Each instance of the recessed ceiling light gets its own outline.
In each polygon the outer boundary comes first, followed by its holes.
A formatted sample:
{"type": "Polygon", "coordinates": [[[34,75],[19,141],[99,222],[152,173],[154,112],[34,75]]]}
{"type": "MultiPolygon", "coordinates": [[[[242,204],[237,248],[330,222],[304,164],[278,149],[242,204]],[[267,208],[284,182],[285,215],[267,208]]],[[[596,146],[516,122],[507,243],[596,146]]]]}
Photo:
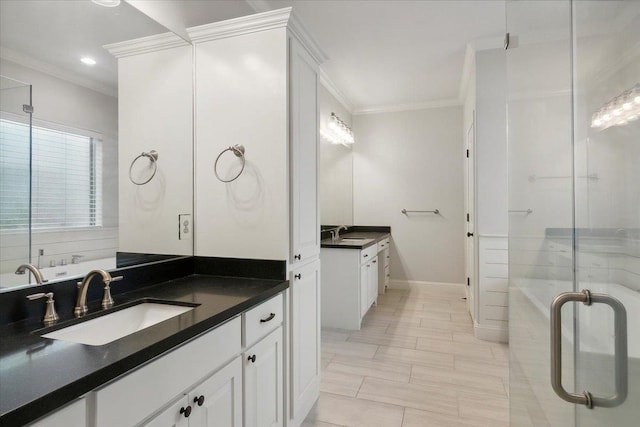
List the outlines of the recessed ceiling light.
{"type": "Polygon", "coordinates": [[[79,60],[83,63],[87,65],[95,65],[96,63],[96,62],[93,58],[87,57],[83,57],[79,60]]]}
{"type": "Polygon", "coordinates": [[[90,0],[94,3],[101,6],[108,7],[115,7],[121,4],[121,0],[90,0]]]}

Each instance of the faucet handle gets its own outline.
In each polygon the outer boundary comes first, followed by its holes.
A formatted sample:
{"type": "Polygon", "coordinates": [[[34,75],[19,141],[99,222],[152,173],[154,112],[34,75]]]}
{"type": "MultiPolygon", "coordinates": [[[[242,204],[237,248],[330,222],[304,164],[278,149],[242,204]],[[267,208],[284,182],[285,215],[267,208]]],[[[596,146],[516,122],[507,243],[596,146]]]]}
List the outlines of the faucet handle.
{"type": "Polygon", "coordinates": [[[39,293],[28,295],[26,299],[33,300],[42,298],[47,297],[45,314],[43,320],[44,326],[49,326],[55,323],[59,318],[59,317],[55,309],[54,298],[53,300],[54,292],[49,292],[47,293],[39,293]]]}
{"type": "Polygon", "coordinates": [[[115,276],[117,277],[112,277],[111,279],[104,282],[104,288],[102,301],[101,306],[104,310],[105,309],[112,307],[114,303],[110,291],[110,283],[116,281],[122,280],[124,276],[115,276]]]}

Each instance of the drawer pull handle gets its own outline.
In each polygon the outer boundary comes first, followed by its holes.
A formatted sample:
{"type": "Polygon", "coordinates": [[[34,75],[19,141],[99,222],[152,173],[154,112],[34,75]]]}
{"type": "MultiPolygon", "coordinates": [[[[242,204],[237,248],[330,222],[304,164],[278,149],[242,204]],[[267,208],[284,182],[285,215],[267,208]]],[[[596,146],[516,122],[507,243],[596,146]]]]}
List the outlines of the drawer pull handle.
{"type": "Polygon", "coordinates": [[[274,313],[270,313],[270,315],[265,319],[260,319],[260,323],[265,323],[270,321],[275,318],[276,314],[274,313]]]}
{"type": "Polygon", "coordinates": [[[294,259],[301,260],[301,254],[296,254],[295,256],[294,254],[294,259]]]}
{"type": "Polygon", "coordinates": [[[368,257],[368,254],[364,254],[363,256],[364,258],[368,257]]]}
{"type": "Polygon", "coordinates": [[[186,408],[184,407],[183,406],[180,410],[180,414],[184,414],[184,417],[187,418],[191,415],[192,409],[192,408],[189,404],[186,408]]]}
{"type": "Polygon", "coordinates": [[[256,355],[255,354],[253,355],[248,357],[248,360],[252,362],[253,363],[255,363],[256,359],[256,355]]]}
{"type": "Polygon", "coordinates": [[[203,395],[199,396],[196,396],[193,401],[193,402],[199,406],[201,406],[203,405],[205,400],[205,396],[203,395]]]}
{"type": "Polygon", "coordinates": [[[373,262],[374,264],[377,263],[377,260],[374,260],[373,262]]]}
{"type": "Polygon", "coordinates": [[[301,274],[296,274],[293,276],[297,279],[301,279],[301,274]]]}

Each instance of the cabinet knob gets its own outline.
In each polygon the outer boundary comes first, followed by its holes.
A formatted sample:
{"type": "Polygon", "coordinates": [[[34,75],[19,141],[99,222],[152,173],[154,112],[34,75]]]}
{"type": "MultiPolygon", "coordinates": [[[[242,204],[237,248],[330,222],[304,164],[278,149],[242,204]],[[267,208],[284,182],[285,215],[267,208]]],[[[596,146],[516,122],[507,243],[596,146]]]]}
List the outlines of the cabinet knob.
{"type": "Polygon", "coordinates": [[[377,263],[377,260],[374,260],[373,262],[374,264],[377,263]]]}
{"type": "Polygon", "coordinates": [[[467,237],[470,237],[474,236],[474,233],[468,232],[467,233],[467,237]]]}
{"type": "Polygon", "coordinates": [[[294,254],[294,259],[301,260],[301,254],[296,254],[295,256],[294,254]]]}
{"type": "Polygon", "coordinates": [[[364,254],[363,256],[364,258],[368,257],[368,254],[364,254]]]}
{"type": "Polygon", "coordinates": [[[255,354],[253,355],[248,357],[248,360],[252,362],[253,363],[255,363],[256,359],[256,355],[255,354]]]}
{"type": "Polygon", "coordinates": [[[184,417],[187,418],[191,415],[192,409],[192,408],[189,404],[186,408],[184,407],[183,406],[180,410],[180,414],[184,414],[184,417]]]}
{"type": "Polygon", "coordinates": [[[270,313],[270,314],[267,318],[263,319],[260,319],[260,323],[265,323],[270,321],[275,318],[276,314],[274,313],[270,313]]]}
{"type": "Polygon", "coordinates": [[[205,400],[205,396],[203,395],[199,396],[198,398],[198,396],[194,397],[194,398],[193,402],[199,406],[201,406],[203,405],[205,400]]]}
{"type": "Polygon", "coordinates": [[[301,274],[296,274],[293,276],[297,279],[301,279],[301,274]]]}

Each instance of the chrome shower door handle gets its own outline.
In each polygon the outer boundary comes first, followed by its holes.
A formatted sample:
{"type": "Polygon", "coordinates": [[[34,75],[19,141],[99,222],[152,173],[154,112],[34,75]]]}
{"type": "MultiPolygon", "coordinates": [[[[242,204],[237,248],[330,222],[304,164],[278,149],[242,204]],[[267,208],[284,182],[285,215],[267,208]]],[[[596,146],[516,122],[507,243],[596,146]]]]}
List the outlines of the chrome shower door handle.
{"type": "Polygon", "coordinates": [[[592,293],[586,289],[582,291],[562,293],[555,297],[551,305],[551,380],[552,388],[559,397],[568,402],[578,404],[583,404],[589,408],[596,406],[605,407],[614,407],[623,403],[626,399],[628,392],[628,365],[627,342],[627,321],[626,310],[620,301],[608,295],[592,293]],[[568,302],[581,302],[588,306],[595,302],[609,305],[614,310],[614,322],[615,344],[614,352],[615,364],[615,395],[604,398],[594,396],[586,390],[581,394],[567,392],[562,385],[562,330],[561,310],[563,305],[568,302]]]}

